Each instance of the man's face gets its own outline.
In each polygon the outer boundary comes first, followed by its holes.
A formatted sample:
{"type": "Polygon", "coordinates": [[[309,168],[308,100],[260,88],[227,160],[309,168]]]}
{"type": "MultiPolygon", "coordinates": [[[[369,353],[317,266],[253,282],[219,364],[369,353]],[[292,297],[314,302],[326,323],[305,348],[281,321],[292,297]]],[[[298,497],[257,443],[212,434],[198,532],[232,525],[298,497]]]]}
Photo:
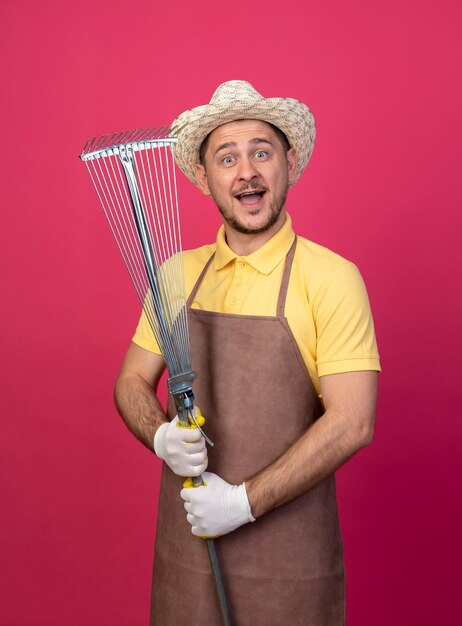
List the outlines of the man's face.
{"type": "Polygon", "coordinates": [[[196,165],[196,176],[202,191],[213,198],[226,224],[237,232],[251,234],[267,231],[277,222],[284,208],[289,182],[295,177],[297,160],[293,148],[288,151],[272,127],[265,122],[256,120],[241,120],[225,124],[215,129],[209,136],[204,165],[196,165]]]}

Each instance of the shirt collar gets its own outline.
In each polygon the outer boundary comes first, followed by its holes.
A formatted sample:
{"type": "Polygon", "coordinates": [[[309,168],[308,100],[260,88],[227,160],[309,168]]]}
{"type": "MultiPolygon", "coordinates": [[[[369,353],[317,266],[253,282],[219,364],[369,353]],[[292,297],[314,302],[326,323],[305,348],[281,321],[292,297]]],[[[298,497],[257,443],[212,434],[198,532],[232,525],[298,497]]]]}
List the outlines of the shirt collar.
{"type": "MultiPolygon", "coordinates": [[[[286,213],[286,219],[283,225],[273,237],[257,250],[248,256],[239,258],[244,260],[261,273],[267,275],[271,273],[287,254],[293,242],[295,235],[292,228],[292,222],[290,216],[286,213]]],[[[218,231],[214,264],[216,270],[220,270],[232,261],[239,257],[227,244],[223,224],[218,231]]]]}

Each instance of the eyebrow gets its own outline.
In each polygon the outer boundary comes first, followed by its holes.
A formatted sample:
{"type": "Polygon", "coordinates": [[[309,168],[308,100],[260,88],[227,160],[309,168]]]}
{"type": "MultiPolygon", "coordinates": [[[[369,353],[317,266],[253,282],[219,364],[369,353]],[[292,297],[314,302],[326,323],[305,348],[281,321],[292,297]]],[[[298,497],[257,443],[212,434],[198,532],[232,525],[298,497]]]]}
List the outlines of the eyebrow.
{"type": "MultiPolygon", "coordinates": [[[[232,142],[227,142],[219,145],[215,151],[215,155],[216,154],[222,150],[238,146],[236,145],[238,144],[234,141],[230,141],[232,142]]],[[[269,139],[261,138],[257,137],[250,140],[249,143],[255,145],[260,144],[262,143],[267,144],[272,146],[273,144],[269,139]]]]}

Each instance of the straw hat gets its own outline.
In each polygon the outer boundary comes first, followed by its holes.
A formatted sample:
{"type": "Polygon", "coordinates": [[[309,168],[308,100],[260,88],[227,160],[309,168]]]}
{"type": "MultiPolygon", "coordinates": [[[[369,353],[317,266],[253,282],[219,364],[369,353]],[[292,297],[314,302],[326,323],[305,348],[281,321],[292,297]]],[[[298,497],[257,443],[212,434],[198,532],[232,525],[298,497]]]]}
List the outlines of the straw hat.
{"type": "Polygon", "coordinates": [[[298,157],[298,170],[291,185],[295,184],[305,168],[313,151],[315,136],[315,123],[311,112],[305,104],[290,98],[265,98],[246,81],[234,80],[221,84],[212,96],[210,103],[184,112],[173,122],[171,127],[178,140],[173,149],[175,161],[187,177],[196,185],[195,166],[200,160],[200,146],[209,133],[219,126],[229,122],[244,119],[255,119],[273,124],[285,134],[291,147],[296,150],[298,157]]]}

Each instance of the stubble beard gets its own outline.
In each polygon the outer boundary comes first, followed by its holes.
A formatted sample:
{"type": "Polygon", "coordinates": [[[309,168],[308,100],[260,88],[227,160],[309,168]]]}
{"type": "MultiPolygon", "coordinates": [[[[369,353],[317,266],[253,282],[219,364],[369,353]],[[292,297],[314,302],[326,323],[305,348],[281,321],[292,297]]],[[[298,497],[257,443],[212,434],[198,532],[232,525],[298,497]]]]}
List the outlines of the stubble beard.
{"type": "Polygon", "coordinates": [[[236,215],[231,215],[227,209],[219,204],[219,203],[212,193],[212,197],[220,213],[227,224],[236,231],[243,234],[256,234],[265,232],[272,228],[278,220],[281,213],[285,206],[288,189],[288,184],[286,189],[281,192],[272,202],[269,207],[269,213],[267,219],[264,224],[258,227],[247,227],[236,215]]]}

